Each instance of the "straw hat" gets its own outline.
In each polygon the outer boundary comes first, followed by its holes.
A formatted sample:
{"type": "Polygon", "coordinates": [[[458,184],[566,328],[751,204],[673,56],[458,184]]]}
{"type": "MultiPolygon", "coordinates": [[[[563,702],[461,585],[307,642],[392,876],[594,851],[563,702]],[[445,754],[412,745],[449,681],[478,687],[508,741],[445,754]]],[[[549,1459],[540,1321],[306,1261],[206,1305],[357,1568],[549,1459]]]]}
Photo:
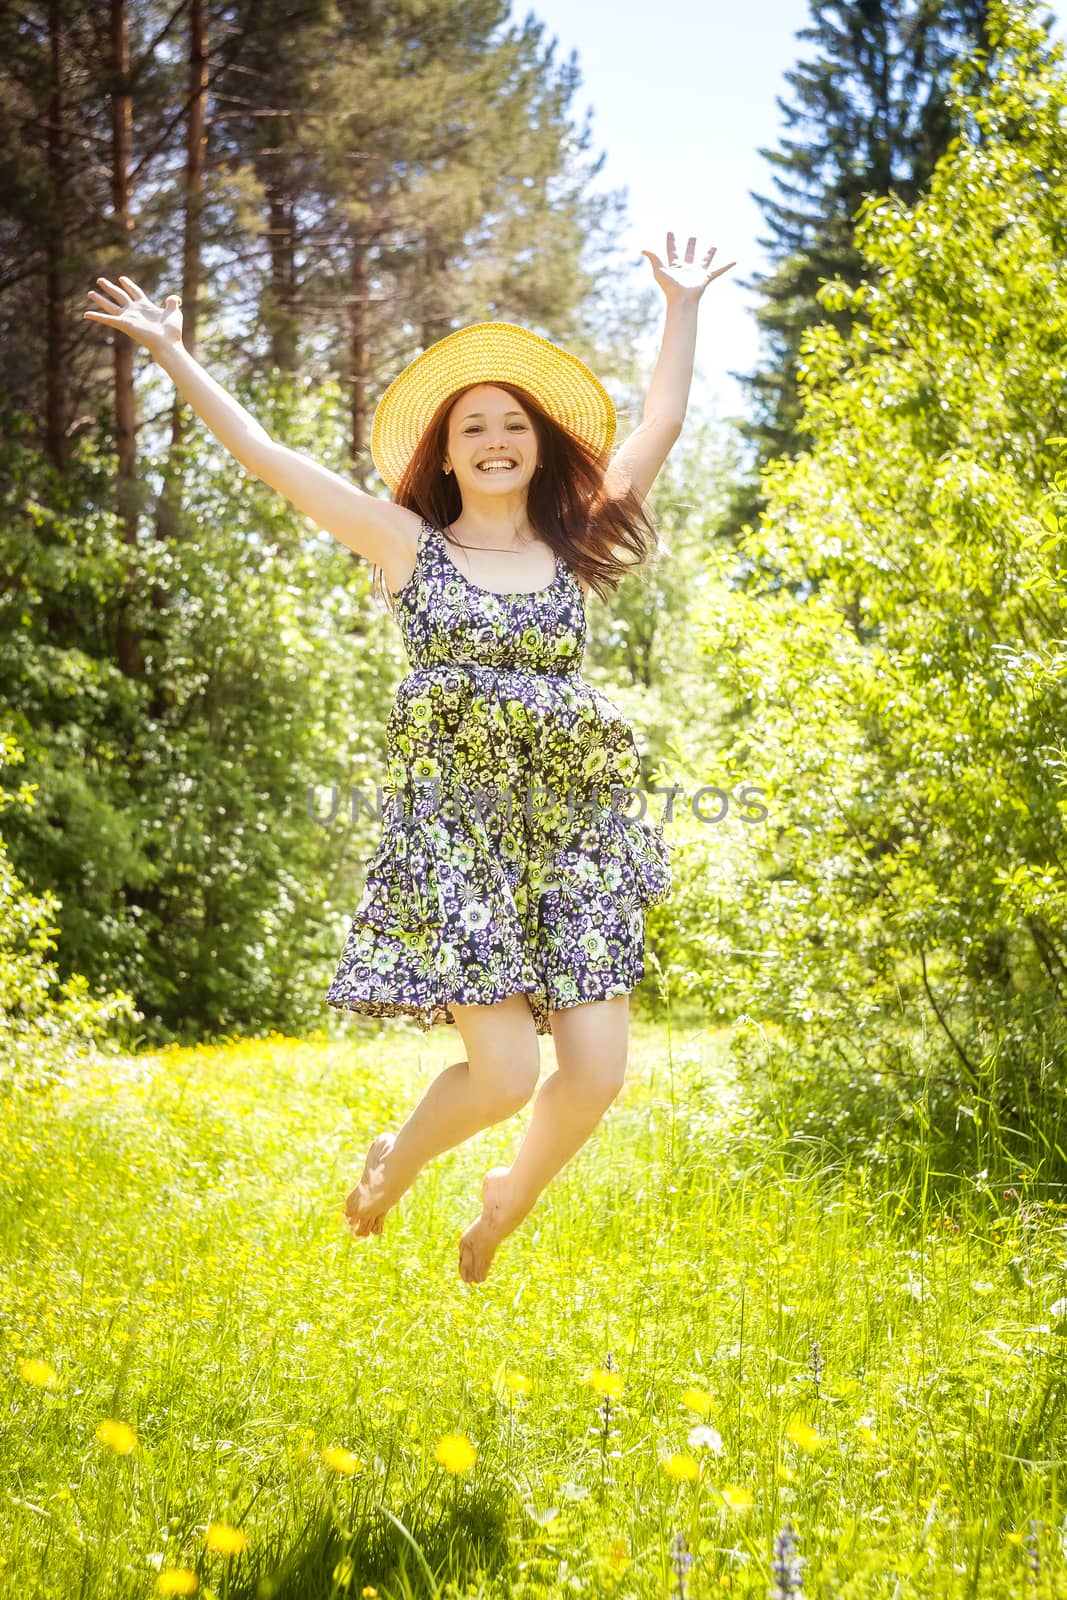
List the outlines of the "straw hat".
{"type": "Polygon", "coordinates": [[[614,439],[617,418],[613,402],[594,374],[580,359],[526,328],[503,321],[478,323],[453,332],[424,350],[392,381],[380,397],[372,422],[371,451],[378,472],[394,493],[416,447],[441,402],[459,390],[478,383],[511,382],[528,390],[552,417],[588,444],[605,463],[614,439]]]}

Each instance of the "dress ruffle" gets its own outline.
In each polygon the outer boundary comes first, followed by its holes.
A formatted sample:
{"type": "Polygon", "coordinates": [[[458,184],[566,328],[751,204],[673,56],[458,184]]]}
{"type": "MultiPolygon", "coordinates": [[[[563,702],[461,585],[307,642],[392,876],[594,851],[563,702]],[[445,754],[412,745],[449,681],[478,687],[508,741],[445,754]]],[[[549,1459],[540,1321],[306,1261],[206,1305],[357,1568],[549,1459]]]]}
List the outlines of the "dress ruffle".
{"type": "Polygon", "coordinates": [[[567,969],[547,970],[530,963],[530,929],[557,922],[561,901],[568,917],[599,904],[604,923],[640,927],[644,909],[667,899],[671,886],[670,850],[660,823],[628,816],[610,803],[591,805],[561,837],[559,847],[530,868],[520,887],[496,852],[482,821],[461,808],[452,816],[423,816],[387,809],[380,842],[372,855],[338,972],[325,998],[332,1007],[383,1016],[408,1014],[426,1031],[436,1021],[455,1021],[450,1004],[488,1004],[520,991],[527,994],[538,1034],[550,1032],[549,1011],[557,1006],[627,992],[641,976],[638,959],[620,974],[599,973],[590,945],[590,972],[580,985],[567,969]],[[409,974],[408,999],[398,1005],[390,977],[395,959],[402,959],[409,974]]]}
{"type": "MultiPolygon", "coordinates": [[[[426,927],[444,927],[481,900],[516,923],[516,956],[521,955],[520,916],[509,879],[484,830],[473,820],[450,820],[399,813],[386,820],[381,840],[368,865],[363,892],[355,913],[356,919],[384,932],[410,933],[426,927]],[[462,898],[453,877],[458,852],[470,852],[463,875],[462,898]]],[[[667,900],[672,886],[671,854],[661,824],[628,815],[610,803],[589,809],[568,841],[553,854],[537,887],[549,889],[556,884],[581,903],[596,884],[612,892],[629,892],[636,903],[647,908],[667,900]]]]}
{"type": "Polygon", "coordinates": [[[581,904],[587,901],[591,888],[630,894],[644,909],[663,902],[670,894],[672,883],[670,849],[660,824],[628,815],[609,803],[594,810],[554,859],[554,872],[565,894],[581,904]]]}
{"type": "Polygon", "coordinates": [[[363,892],[355,913],[355,919],[384,932],[410,933],[427,928],[443,928],[467,917],[480,918],[471,908],[484,900],[492,913],[517,915],[506,875],[485,833],[473,820],[426,817],[394,810],[384,821],[381,841],[368,864],[363,892]]]}

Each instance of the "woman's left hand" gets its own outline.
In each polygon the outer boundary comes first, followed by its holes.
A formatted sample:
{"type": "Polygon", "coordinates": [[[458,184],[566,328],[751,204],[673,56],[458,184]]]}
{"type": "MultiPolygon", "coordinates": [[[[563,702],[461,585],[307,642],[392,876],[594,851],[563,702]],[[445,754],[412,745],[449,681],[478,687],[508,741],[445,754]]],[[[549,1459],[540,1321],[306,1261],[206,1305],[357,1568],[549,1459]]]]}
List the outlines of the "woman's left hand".
{"type": "Polygon", "coordinates": [[[708,249],[699,266],[695,265],[696,237],[689,237],[684,261],[679,260],[673,232],[668,232],[666,236],[667,265],[653,252],[647,250],[640,252],[650,260],[656,281],[669,299],[676,299],[698,301],[709,283],[737,263],[733,261],[713,271],[709,269],[717,247],[712,246],[708,249]]]}

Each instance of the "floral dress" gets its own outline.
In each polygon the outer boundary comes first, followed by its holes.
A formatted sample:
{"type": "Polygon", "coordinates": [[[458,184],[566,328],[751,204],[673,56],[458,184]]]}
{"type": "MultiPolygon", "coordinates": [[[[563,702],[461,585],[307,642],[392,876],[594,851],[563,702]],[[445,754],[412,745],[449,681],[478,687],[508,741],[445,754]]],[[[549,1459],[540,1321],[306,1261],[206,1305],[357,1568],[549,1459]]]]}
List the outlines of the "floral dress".
{"type": "Polygon", "coordinates": [[[503,593],[477,587],[455,564],[442,532],[423,520],[414,573],[393,598],[411,668],[398,687],[387,725],[388,771],[382,787],[382,828],[326,1002],[334,1008],[375,1016],[410,1016],[422,1030],[455,1020],[450,1004],[489,1004],[516,993],[526,993],[538,1035],[550,1032],[550,1011],[628,992],[644,977],[644,909],[667,898],[672,884],[670,853],[661,822],[644,814],[650,798],[641,788],[640,758],[633,731],[618,708],[581,675],[587,628],[583,591],[558,554],[553,582],[536,591],[503,593]]]}

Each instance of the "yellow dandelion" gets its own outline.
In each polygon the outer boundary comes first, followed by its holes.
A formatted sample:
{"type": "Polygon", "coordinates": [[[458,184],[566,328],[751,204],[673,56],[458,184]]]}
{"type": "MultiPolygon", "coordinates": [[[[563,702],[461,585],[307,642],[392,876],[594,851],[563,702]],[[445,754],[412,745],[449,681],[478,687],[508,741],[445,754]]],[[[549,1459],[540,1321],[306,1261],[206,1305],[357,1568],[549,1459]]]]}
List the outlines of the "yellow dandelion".
{"type": "Polygon", "coordinates": [[[818,1449],[825,1441],[815,1428],[801,1419],[793,1419],[785,1429],[785,1437],[808,1452],[818,1449]]]}
{"type": "Polygon", "coordinates": [[[244,1551],[248,1542],[247,1537],[243,1531],[227,1523],[211,1522],[204,1535],[204,1542],[211,1550],[224,1555],[237,1555],[244,1551]]]}
{"type": "Polygon", "coordinates": [[[752,1508],[754,1501],[752,1493],[747,1487],[731,1484],[723,1487],[720,1492],[724,1503],[729,1509],[736,1511],[746,1511],[752,1508]]]}
{"type": "Polygon", "coordinates": [[[53,1367],[46,1361],[34,1358],[21,1360],[18,1367],[19,1374],[25,1381],[35,1386],[46,1388],[55,1388],[59,1381],[58,1375],[53,1367]]]}
{"type": "Polygon", "coordinates": [[[662,1464],[668,1475],[677,1480],[695,1480],[699,1478],[699,1464],[693,1457],[686,1454],[675,1453],[665,1458],[662,1464]]]}
{"type": "Polygon", "coordinates": [[[709,1415],[713,1402],[713,1396],[710,1392],[697,1388],[690,1387],[681,1397],[683,1405],[703,1416],[709,1415]]]}
{"type": "Polygon", "coordinates": [[[589,1375],[589,1381],[594,1389],[599,1393],[611,1399],[618,1399],[623,1389],[623,1381],[620,1374],[603,1369],[596,1369],[589,1375]]]}
{"type": "Polygon", "coordinates": [[[1021,1543],[1024,1536],[1019,1530],[1009,1530],[1005,1536],[1007,1541],[1017,1545],[1021,1543]]]}
{"type": "Polygon", "coordinates": [[[612,1543],[609,1554],[609,1559],[612,1565],[617,1571],[622,1572],[629,1563],[629,1553],[626,1541],[622,1538],[616,1538],[612,1543]]]}
{"type": "Polygon", "coordinates": [[[461,1433],[453,1433],[441,1437],[436,1444],[434,1453],[436,1461],[449,1472],[455,1474],[466,1472],[473,1466],[476,1459],[477,1451],[467,1436],[461,1433]]]}
{"type": "Polygon", "coordinates": [[[368,1585],[363,1588],[361,1592],[362,1600],[376,1600],[378,1593],[376,1587],[368,1585]]]}
{"type": "Polygon", "coordinates": [[[793,1482],[796,1478],[795,1472],[785,1463],[780,1463],[778,1469],[778,1474],[781,1480],[787,1482],[793,1482]]]}
{"type": "Polygon", "coordinates": [[[361,1468],[362,1464],[358,1457],[345,1448],[338,1446],[332,1446],[322,1450],[322,1458],[327,1466],[345,1475],[353,1475],[361,1468]]]}
{"type": "Polygon", "coordinates": [[[532,1382],[529,1377],[521,1373],[509,1370],[505,1375],[504,1380],[507,1387],[512,1393],[525,1395],[530,1393],[532,1389],[532,1382]]]}
{"type": "Polygon", "coordinates": [[[164,1596],[190,1595],[196,1593],[198,1586],[198,1576],[193,1570],[172,1568],[159,1571],[154,1588],[157,1594],[164,1596]]]}
{"type": "Polygon", "coordinates": [[[857,1431],[862,1439],[867,1443],[875,1446],[878,1442],[878,1437],[872,1428],[868,1424],[860,1423],[857,1427],[857,1431]]]}
{"type": "Polygon", "coordinates": [[[111,1419],[105,1419],[99,1423],[95,1431],[95,1438],[121,1456],[133,1451],[137,1444],[137,1437],[133,1429],[125,1423],[111,1419]]]}

